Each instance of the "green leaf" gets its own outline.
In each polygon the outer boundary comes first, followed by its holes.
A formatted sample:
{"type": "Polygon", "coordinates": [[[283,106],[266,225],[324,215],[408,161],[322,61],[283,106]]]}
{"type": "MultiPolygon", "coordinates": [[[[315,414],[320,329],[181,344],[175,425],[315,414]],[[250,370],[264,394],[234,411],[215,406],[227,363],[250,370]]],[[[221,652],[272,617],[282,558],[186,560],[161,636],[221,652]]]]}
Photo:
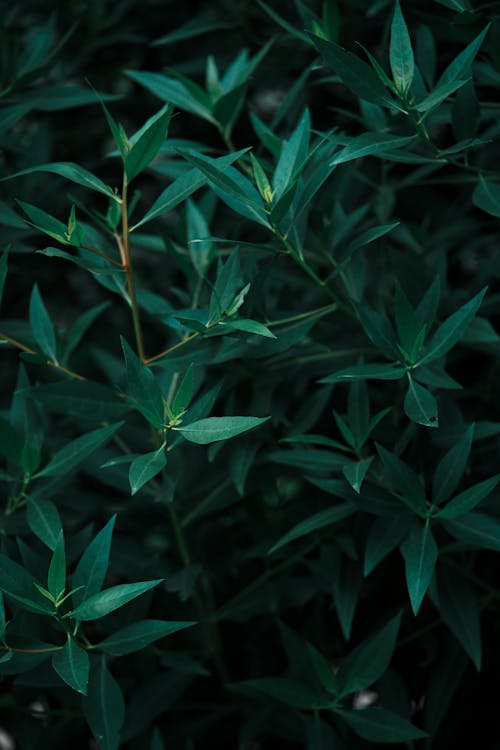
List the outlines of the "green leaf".
{"type": "Polygon", "coordinates": [[[31,294],[29,311],[30,325],[33,336],[37,344],[45,355],[53,362],[57,362],[56,349],[56,341],[54,329],[48,313],[41,297],[37,284],[35,284],[31,294]]]}
{"type": "Polygon", "coordinates": [[[405,568],[407,587],[413,612],[416,616],[433,575],[438,555],[438,549],[432,534],[428,519],[424,525],[418,524],[401,546],[401,551],[405,561],[405,568]]]}
{"type": "Polygon", "coordinates": [[[63,649],[55,653],[52,658],[52,666],[57,673],[64,681],[68,685],[73,689],[86,696],[89,677],[90,660],[86,652],[74,639],[70,634],[68,634],[66,643],[63,649]]]}
{"type": "Polygon", "coordinates": [[[36,477],[49,476],[55,475],[60,476],[68,473],[84,462],[86,458],[107,442],[116,431],[122,426],[123,422],[119,422],[108,426],[91,431],[77,438],[69,443],[56,453],[53,456],[49,463],[40,471],[36,475],[36,477]]]}
{"type": "Polygon", "coordinates": [[[324,58],[327,64],[336,72],[347,87],[363,100],[386,106],[392,109],[398,109],[386,88],[372,68],[355,55],[345,50],[336,44],[314,36],[312,40],[320,53],[324,58]]]}
{"type": "Polygon", "coordinates": [[[368,576],[383,559],[394,549],[400,544],[407,535],[413,522],[412,516],[408,514],[400,513],[388,518],[384,517],[375,519],[370,528],[366,542],[364,557],[364,576],[368,576]]]}
{"type": "Polygon", "coordinates": [[[391,27],[389,56],[390,64],[394,82],[398,90],[404,95],[409,89],[413,81],[414,69],[414,58],[413,51],[406,23],[403,16],[400,5],[399,0],[396,0],[394,13],[391,27]]]}
{"type": "Polygon", "coordinates": [[[427,96],[418,103],[414,105],[414,109],[421,113],[428,114],[432,110],[441,104],[444,100],[467,83],[467,79],[456,81],[446,82],[439,85],[427,96]]]}
{"type": "Polygon", "coordinates": [[[301,118],[297,127],[289,139],[283,142],[279,158],[273,177],[272,186],[274,194],[274,200],[278,200],[287,190],[296,179],[299,168],[305,163],[308,153],[311,130],[311,121],[309,111],[305,110],[301,118]]]}
{"type": "Polygon", "coordinates": [[[385,449],[382,445],[376,444],[377,450],[382,460],[384,471],[383,478],[386,479],[392,489],[400,494],[401,498],[410,509],[417,513],[423,513],[426,507],[425,500],[425,489],[421,480],[414,470],[403,461],[395,454],[385,449]]]}
{"type": "Polygon", "coordinates": [[[149,119],[136,135],[130,139],[131,148],[126,154],[124,160],[125,173],[129,182],[147,167],[157,154],[166,136],[173,109],[172,105],[165,105],[157,114],[149,119]]]}
{"type": "MultiPolygon", "coordinates": [[[[133,231],[145,223],[163,214],[173,210],[174,208],[185,200],[193,193],[207,183],[208,179],[199,169],[192,169],[176,178],[158,197],[142,219],[129,229],[133,231]]],[[[248,149],[232,153],[214,160],[214,164],[223,169],[238,160],[248,149]]]]}
{"type": "Polygon", "coordinates": [[[181,427],[173,428],[182,434],[184,438],[191,442],[202,444],[206,444],[221,440],[226,440],[256,427],[267,421],[269,417],[262,418],[254,417],[244,417],[235,416],[231,417],[211,417],[199,420],[181,427]]]}
{"type": "Polygon", "coordinates": [[[400,612],[375,634],[364,641],[343,660],[336,675],[341,697],[369,687],[379,679],[388,669],[395,647],[401,619],[400,612]]]}
{"type": "Polygon", "coordinates": [[[2,300],[5,281],[7,273],[8,255],[8,248],[2,254],[0,260],[0,306],[2,300]]]}
{"type": "MultiPolygon", "coordinates": [[[[39,172],[44,172],[56,174],[83,187],[93,190],[117,201],[118,199],[111,187],[108,186],[97,177],[77,164],[70,162],[55,162],[51,163],[38,165],[25,169],[3,178],[3,180],[10,179],[23,175],[39,172]]],[[[23,207],[29,205],[19,202],[23,207]]]]}
{"type": "Polygon", "coordinates": [[[427,737],[427,734],[393,712],[379,707],[371,707],[361,710],[335,709],[335,713],[341,717],[352,730],[362,738],[374,743],[400,743],[427,737]]]}
{"type": "Polygon", "coordinates": [[[228,309],[233,301],[237,290],[241,284],[239,252],[233,250],[224,264],[219,261],[218,265],[217,276],[210,299],[208,323],[212,323],[220,319],[228,309]]]}
{"type": "Polygon", "coordinates": [[[182,81],[165,75],[143,71],[126,70],[125,74],[130,78],[159,98],[181,109],[189,112],[215,125],[216,120],[211,111],[207,94],[200,88],[184,77],[182,81]]]}
{"type": "Polygon", "coordinates": [[[397,136],[386,134],[369,132],[353,138],[349,141],[348,145],[335,154],[333,158],[330,162],[330,166],[334,166],[368,156],[377,156],[392,150],[397,150],[405,147],[415,140],[415,136],[397,136]]]}
{"type": "Polygon", "coordinates": [[[226,320],[222,321],[223,325],[227,328],[238,330],[270,338],[277,339],[276,335],[272,333],[272,331],[263,324],[257,321],[250,319],[244,319],[240,318],[233,320],[226,320]]]}
{"type": "Polygon", "coordinates": [[[403,349],[407,352],[411,352],[413,348],[420,331],[420,327],[414,310],[404,292],[399,284],[397,284],[395,298],[395,314],[396,328],[399,340],[403,349]]]}
{"type": "Polygon", "coordinates": [[[49,568],[48,575],[48,589],[55,600],[64,591],[66,583],[66,560],[64,538],[62,530],[61,531],[54,549],[49,568]]]}
{"type": "Polygon", "coordinates": [[[437,428],[439,424],[437,402],[433,395],[425,388],[419,384],[411,377],[404,401],[404,409],[407,416],[413,421],[424,426],[437,428]]]}
{"type": "Polygon", "coordinates": [[[87,621],[101,618],[117,609],[163,582],[164,578],[155,580],[130,584],[122,584],[111,587],[92,595],[80,603],[75,609],[71,611],[70,616],[77,621],[87,621]]]}
{"type": "Polygon", "coordinates": [[[95,648],[114,656],[120,656],[132,653],[141,650],[155,641],[196,624],[193,622],[181,622],[157,620],[143,620],[127,626],[117,631],[96,645],[95,648]]]}
{"type": "Polygon", "coordinates": [[[193,370],[193,365],[191,362],[177,390],[172,403],[172,413],[176,416],[184,412],[189,405],[192,399],[194,383],[193,370]]]}
{"type": "Polygon", "coordinates": [[[373,460],[373,456],[348,464],[343,467],[343,473],[349,483],[355,491],[359,494],[363,481],[368,471],[373,460]]]}
{"type": "Polygon", "coordinates": [[[162,446],[155,451],[141,455],[132,461],[129,468],[129,481],[132,495],[136,494],[147,482],[158,474],[166,465],[167,461],[165,451],[165,447],[162,446]]]}
{"type": "Polygon", "coordinates": [[[162,393],[155,377],[147,365],[143,364],[122,336],[121,341],[125,359],[127,377],[128,395],[133,405],[146,419],[155,429],[161,429],[164,424],[164,409],[162,393]]]}
{"type": "Polygon", "coordinates": [[[370,363],[368,364],[358,365],[340,370],[322,379],[317,382],[324,383],[332,383],[344,381],[359,381],[371,379],[390,380],[397,380],[402,378],[406,372],[406,368],[395,364],[379,363],[370,363]]]}
{"type": "Polygon", "coordinates": [[[469,74],[471,65],[479,50],[490,27],[489,23],[478,36],[450,63],[442,74],[438,82],[438,85],[455,81],[463,78],[469,74]]]}
{"type": "Polygon", "coordinates": [[[340,521],[356,512],[356,506],[350,502],[345,502],[319,512],[307,518],[296,525],[283,536],[269,549],[268,554],[273,553],[287,544],[320,529],[340,521]]]}
{"type": "Polygon", "coordinates": [[[255,695],[256,692],[272,698],[292,707],[302,709],[308,709],[313,708],[321,704],[321,695],[307,686],[295,680],[277,677],[270,677],[266,678],[254,679],[231,684],[231,688],[236,691],[251,695],[255,695]]]}
{"type": "Polygon", "coordinates": [[[480,626],[480,612],[477,597],[463,576],[446,566],[438,574],[438,595],[436,605],[441,617],[460,643],[473,662],[477,670],[481,670],[482,648],[480,626]]]}
{"type": "Polygon", "coordinates": [[[52,552],[55,548],[62,528],[61,522],[57,508],[52,501],[33,497],[28,497],[27,502],[27,521],[30,529],[52,552]]]}
{"type": "Polygon", "coordinates": [[[441,509],[434,515],[438,518],[447,519],[454,519],[472,511],[481,501],[487,497],[500,481],[500,473],[490,478],[474,485],[466,490],[455,496],[445,507],[441,509]]]}
{"type": "Polygon", "coordinates": [[[450,450],[441,460],[437,466],[434,474],[432,486],[432,499],[434,504],[438,505],[447,500],[453,493],[458,485],[465,470],[471,447],[474,431],[474,424],[471,424],[461,437],[450,450]]]}
{"type": "Polygon", "coordinates": [[[426,352],[420,363],[429,362],[439,358],[445,354],[461,339],[480,306],[487,289],[485,288],[444,321],[434,334],[427,345],[426,352]]]}
{"type": "Polygon", "coordinates": [[[0,553],[0,589],[6,596],[11,598],[18,602],[24,609],[40,614],[52,614],[53,608],[45,598],[38,592],[35,584],[41,585],[30,573],[17,563],[11,560],[5,555],[0,553]]]}
{"type": "Polygon", "coordinates": [[[104,656],[91,664],[90,676],[87,694],[83,700],[82,706],[85,717],[96,740],[101,750],[118,750],[120,743],[120,733],[125,717],[125,705],[123,696],[119,685],[107,668],[104,656]]]}
{"type": "Polygon", "coordinates": [[[362,326],[366,334],[378,350],[390,359],[399,359],[400,355],[395,334],[391,325],[385,314],[379,312],[371,308],[366,304],[356,306],[356,311],[362,326]]]}
{"type": "Polygon", "coordinates": [[[450,534],[456,539],[470,545],[474,548],[479,548],[490,549],[496,551],[500,551],[500,522],[495,517],[479,512],[473,512],[463,515],[459,519],[448,520],[444,521],[443,525],[450,534]]]}
{"type": "Polygon", "coordinates": [[[76,590],[72,596],[73,604],[78,605],[92,595],[100,590],[104,581],[109,562],[110,548],[116,515],[113,515],[107,523],[90,543],[79,560],[72,578],[72,585],[76,590]]]}
{"type": "Polygon", "coordinates": [[[500,219],[500,183],[485,180],[485,179],[481,174],[479,181],[474,190],[472,198],[474,205],[480,208],[484,211],[500,219]]]}
{"type": "Polygon", "coordinates": [[[40,385],[30,389],[29,394],[49,412],[68,415],[80,418],[90,418],[96,421],[104,421],[118,418],[124,414],[129,408],[126,401],[117,397],[116,392],[103,385],[89,381],[65,380],[40,385]]]}

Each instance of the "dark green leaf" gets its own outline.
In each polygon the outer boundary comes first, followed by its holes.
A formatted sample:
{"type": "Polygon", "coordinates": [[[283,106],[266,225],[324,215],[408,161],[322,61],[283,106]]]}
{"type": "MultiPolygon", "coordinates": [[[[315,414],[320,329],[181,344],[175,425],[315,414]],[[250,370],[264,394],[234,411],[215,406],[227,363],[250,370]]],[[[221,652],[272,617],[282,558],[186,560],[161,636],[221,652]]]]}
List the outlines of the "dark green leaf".
{"type": "Polygon", "coordinates": [[[18,602],[24,609],[40,614],[48,614],[53,612],[53,608],[46,598],[40,594],[35,585],[39,581],[30,575],[27,570],[4,555],[0,553],[0,589],[6,596],[11,598],[18,602]]]}
{"type": "Polygon", "coordinates": [[[428,520],[424,525],[418,524],[401,546],[401,551],[405,560],[405,569],[407,586],[413,613],[417,614],[433,575],[438,555],[438,549],[432,534],[428,520]]]}
{"type": "Polygon", "coordinates": [[[337,522],[351,515],[356,511],[356,507],[353,503],[345,502],[319,512],[307,518],[303,521],[296,525],[276,542],[269,550],[269,554],[273,553],[290,542],[337,522]]]}
{"type": "Polygon", "coordinates": [[[444,321],[434,334],[428,344],[426,353],[421,361],[422,363],[432,361],[444,355],[461,339],[467,328],[480,306],[487,289],[485,288],[444,321]]]}
{"type": "Polygon", "coordinates": [[[375,156],[405,147],[415,140],[415,136],[396,136],[378,133],[363,133],[362,135],[352,138],[348,144],[340,151],[335,154],[329,166],[334,166],[368,156],[375,156]]]}
{"type": "Polygon", "coordinates": [[[194,622],[172,622],[160,620],[143,620],[127,626],[117,631],[96,645],[95,648],[115,656],[119,656],[129,654],[141,650],[155,641],[174,633],[194,625],[194,622]]]}
{"type": "Polygon", "coordinates": [[[480,626],[480,612],[477,597],[463,576],[446,566],[438,574],[438,595],[436,603],[438,610],[444,621],[461,644],[475,665],[477,670],[481,670],[482,648],[480,626]]]}
{"type": "Polygon", "coordinates": [[[27,522],[32,532],[52,551],[55,549],[62,527],[61,522],[57,508],[52,501],[33,497],[28,497],[27,504],[27,522]]]}
{"type": "Polygon", "coordinates": [[[463,515],[459,519],[448,520],[444,521],[443,525],[452,536],[458,540],[470,545],[474,548],[478,548],[491,549],[496,551],[500,551],[500,522],[495,517],[479,512],[473,512],[463,515]]]}
{"type": "Polygon", "coordinates": [[[492,215],[500,219],[500,183],[485,180],[484,176],[480,176],[479,181],[473,193],[473,204],[492,215]]]}
{"type": "Polygon", "coordinates": [[[266,678],[254,679],[232,684],[231,688],[236,691],[251,695],[257,693],[269,697],[293,707],[304,709],[313,708],[321,704],[321,696],[310,688],[297,681],[286,678],[272,677],[266,678]]]}
{"type": "Polygon", "coordinates": [[[415,512],[422,513],[425,509],[425,491],[423,483],[414,470],[403,461],[395,454],[387,450],[380,445],[376,444],[377,450],[383,462],[384,468],[384,478],[386,478],[391,488],[399,493],[403,502],[415,512]]]}
{"type": "Polygon", "coordinates": [[[404,402],[404,407],[406,415],[413,421],[424,426],[437,428],[439,424],[437,402],[433,395],[425,388],[418,383],[412,378],[410,380],[404,402]]]}
{"type": "Polygon", "coordinates": [[[465,77],[469,73],[471,65],[479,50],[490,27],[489,23],[478,36],[458,55],[454,59],[447,67],[438,81],[438,85],[455,81],[465,77]]]}
{"type": "Polygon", "coordinates": [[[139,456],[132,461],[129,468],[129,481],[132,495],[139,491],[147,482],[158,474],[166,465],[167,461],[165,451],[165,447],[163,445],[155,451],[144,454],[139,456]]]}
{"type": "Polygon", "coordinates": [[[89,381],[67,380],[43,384],[31,389],[29,393],[34,399],[45,407],[47,411],[100,421],[114,419],[122,416],[129,408],[125,399],[118,398],[115,392],[103,385],[89,381]]]}
{"type": "Polygon", "coordinates": [[[378,518],[373,521],[369,531],[366,543],[364,561],[364,576],[369,575],[378,564],[394,549],[400,544],[407,535],[412,524],[412,516],[404,513],[396,514],[389,518],[378,518]]]}
{"type": "Polygon", "coordinates": [[[85,717],[95,738],[99,744],[100,750],[118,750],[120,743],[120,732],[125,716],[125,704],[120,686],[107,668],[104,657],[91,662],[91,668],[87,694],[83,700],[83,709],[85,717]]]}
{"type": "Polygon", "coordinates": [[[373,456],[345,465],[343,469],[343,473],[349,483],[355,491],[359,494],[363,481],[368,471],[373,460],[373,456]]]}
{"type": "Polygon", "coordinates": [[[495,476],[476,484],[452,498],[445,507],[439,510],[435,517],[446,519],[454,519],[472,511],[483,499],[487,497],[500,481],[500,473],[495,476]]]}
{"type": "Polygon", "coordinates": [[[416,739],[425,738],[427,734],[396,714],[386,709],[371,707],[361,710],[335,709],[335,713],[341,717],[352,730],[362,738],[374,743],[401,743],[416,739]]]}
{"type": "Polygon", "coordinates": [[[48,313],[41,297],[37,284],[35,284],[32,291],[30,302],[29,314],[31,331],[36,342],[44,354],[52,361],[57,361],[56,350],[56,341],[54,329],[48,313]]]}
{"type": "Polygon", "coordinates": [[[404,95],[409,89],[413,80],[414,70],[414,60],[413,51],[407,27],[400,7],[399,0],[396,1],[393,19],[391,26],[390,45],[389,55],[390,64],[394,82],[398,90],[404,95]]]}
{"type": "Polygon", "coordinates": [[[109,560],[111,541],[116,517],[114,514],[107,523],[89,544],[79,561],[72,578],[72,588],[77,589],[72,596],[73,602],[76,606],[101,589],[107,571],[109,560]]]}
{"type": "Polygon", "coordinates": [[[432,488],[432,499],[434,504],[438,505],[445,501],[452,495],[459,483],[464,472],[469,455],[474,433],[474,424],[471,424],[461,437],[450,450],[441,460],[437,466],[434,474],[432,488]]]}
{"type": "Polygon", "coordinates": [[[162,393],[155,377],[147,365],[143,364],[122,336],[121,341],[125,359],[127,376],[128,394],[132,403],[137,410],[141,412],[148,422],[156,428],[161,429],[164,424],[164,409],[162,393]]]}
{"type": "Polygon", "coordinates": [[[70,442],[55,454],[50,461],[42,470],[37,473],[36,477],[57,475],[58,476],[63,475],[71,471],[84,462],[87,457],[107,442],[116,431],[122,426],[123,422],[118,423],[94,430],[83,435],[70,442]]]}
{"type": "Polygon", "coordinates": [[[52,666],[57,673],[69,687],[86,696],[89,677],[89,671],[90,665],[89,658],[85,650],[68,634],[67,640],[63,649],[55,653],[52,658],[52,666]]]}
{"type": "Polygon", "coordinates": [[[149,164],[157,154],[166,136],[173,109],[171,105],[165,105],[157,114],[148,120],[135,137],[130,139],[131,148],[125,155],[124,163],[126,176],[129,182],[148,166],[149,164]]]}
{"type": "Polygon", "coordinates": [[[394,364],[380,363],[370,363],[368,364],[358,365],[341,370],[321,379],[319,382],[324,383],[332,383],[344,381],[358,381],[371,379],[392,380],[397,380],[402,378],[406,372],[406,368],[394,364]]]}
{"type": "MultiPolygon", "coordinates": [[[[40,172],[46,172],[56,174],[77,184],[105,195],[117,201],[117,197],[111,188],[105,184],[97,177],[77,164],[70,162],[55,162],[53,163],[43,164],[28,168],[8,176],[2,179],[11,179],[22,175],[40,172]]],[[[23,207],[29,204],[21,204],[23,207]]]]}
{"type": "Polygon", "coordinates": [[[66,581],[66,559],[64,537],[61,529],[50,563],[48,574],[48,590],[55,599],[64,592],[66,581]]]}

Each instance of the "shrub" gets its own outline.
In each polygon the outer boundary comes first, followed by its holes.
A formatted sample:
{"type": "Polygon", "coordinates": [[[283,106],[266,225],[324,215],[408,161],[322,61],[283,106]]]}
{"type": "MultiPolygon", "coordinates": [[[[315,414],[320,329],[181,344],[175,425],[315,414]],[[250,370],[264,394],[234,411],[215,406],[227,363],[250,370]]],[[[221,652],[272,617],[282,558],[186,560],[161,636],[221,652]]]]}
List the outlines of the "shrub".
{"type": "Polygon", "coordinates": [[[6,155],[0,212],[6,243],[0,263],[0,300],[13,311],[0,322],[4,359],[0,446],[4,506],[0,563],[0,666],[4,731],[22,748],[196,748],[362,748],[379,743],[440,749],[493,742],[498,734],[490,694],[496,690],[498,611],[494,553],[500,549],[497,376],[495,221],[500,215],[496,86],[499,80],[495,5],[442,0],[415,7],[374,3],[297,3],[291,10],[286,3],[215,4],[193,18],[177,3],[170,31],[158,37],[165,11],[156,2],[117,4],[118,37],[109,39],[111,20],[89,4],[82,26],[85,44],[77,55],[69,8],[49,18],[26,2],[33,29],[14,12],[7,27],[24,33],[5,52],[0,128],[6,155]],[[128,39],[132,61],[109,55],[128,39]],[[68,125],[72,128],[63,147],[56,139],[68,125]]]}

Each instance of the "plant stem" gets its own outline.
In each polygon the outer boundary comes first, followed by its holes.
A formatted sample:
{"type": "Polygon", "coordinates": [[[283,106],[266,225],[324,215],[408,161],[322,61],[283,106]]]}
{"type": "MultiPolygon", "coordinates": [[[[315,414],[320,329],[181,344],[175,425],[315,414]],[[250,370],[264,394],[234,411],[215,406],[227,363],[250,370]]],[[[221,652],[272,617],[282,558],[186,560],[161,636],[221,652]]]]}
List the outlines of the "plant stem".
{"type": "MultiPolygon", "coordinates": [[[[30,354],[36,355],[39,353],[2,332],[0,332],[0,340],[4,340],[20,350],[30,354]]],[[[87,380],[87,378],[71,370],[56,362],[50,360],[46,360],[45,364],[54,368],[78,380],[85,381],[87,380]]]]}
{"type": "Polygon", "coordinates": [[[147,364],[158,360],[197,337],[201,335],[199,332],[194,332],[174,345],[170,347],[151,357],[144,359],[144,363],[147,364]]]}
{"type": "Polygon", "coordinates": [[[123,260],[127,278],[127,287],[132,313],[135,336],[138,354],[141,361],[146,362],[144,349],[142,331],[140,322],[139,309],[137,301],[134,276],[131,263],[129,239],[128,209],[127,204],[127,188],[128,188],[126,176],[124,174],[121,204],[122,212],[122,244],[120,250],[123,254],[123,260]]]}
{"type": "Polygon", "coordinates": [[[115,260],[106,254],[91,246],[85,245],[81,245],[81,247],[95,254],[121,269],[124,269],[124,263],[115,260]]]}

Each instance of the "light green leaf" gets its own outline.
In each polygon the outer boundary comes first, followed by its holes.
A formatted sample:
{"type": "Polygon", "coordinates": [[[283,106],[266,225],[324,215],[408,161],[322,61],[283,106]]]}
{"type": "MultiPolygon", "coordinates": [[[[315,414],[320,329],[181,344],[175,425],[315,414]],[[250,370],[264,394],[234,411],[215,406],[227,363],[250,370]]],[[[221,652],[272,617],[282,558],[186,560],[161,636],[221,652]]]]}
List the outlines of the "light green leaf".
{"type": "Polygon", "coordinates": [[[490,494],[500,481],[500,473],[490,478],[474,485],[466,490],[457,495],[443,508],[436,513],[436,517],[444,519],[454,519],[471,511],[485,498],[490,494]]]}
{"type": "Polygon", "coordinates": [[[163,445],[155,451],[144,454],[139,456],[132,461],[129,468],[129,481],[132,495],[136,494],[147,482],[158,474],[166,465],[167,461],[165,451],[165,447],[163,445]]]}
{"type": "Polygon", "coordinates": [[[351,515],[356,512],[356,506],[350,502],[344,502],[319,512],[307,518],[293,527],[283,536],[269,549],[268,554],[271,554],[291,542],[327,526],[329,526],[351,515]]]}
{"type": "Polygon", "coordinates": [[[83,601],[71,612],[69,616],[78,621],[87,621],[101,618],[117,609],[163,582],[164,578],[155,580],[130,584],[122,584],[111,587],[92,595],[83,601]]]}
{"type": "Polygon", "coordinates": [[[47,465],[35,475],[37,477],[57,475],[63,475],[71,471],[84,462],[87,457],[100,447],[105,444],[118,429],[122,426],[123,422],[119,422],[105,427],[94,430],[83,435],[70,442],[55,454],[47,465]]]}
{"type": "Polygon", "coordinates": [[[30,325],[33,336],[37,344],[45,355],[53,362],[57,361],[56,352],[56,341],[54,329],[48,313],[41,297],[37,284],[34,284],[30,300],[29,316],[30,318],[30,325]]]}
{"type": "Polygon", "coordinates": [[[401,546],[401,551],[405,561],[405,569],[407,586],[413,613],[417,614],[433,575],[438,555],[438,549],[432,534],[428,519],[424,525],[418,524],[401,546]]]}
{"type": "Polygon", "coordinates": [[[256,427],[267,421],[269,417],[262,418],[254,417],[244,417],[235,416],[231,417],[211,417],[199,420],[181,427],[173,428],[182,434],[184,438],[191,442],[202,444],[206,444],[221,440],[226,440],[256,427]]]}
{"type": "Polygon", "coordinates": [[[52,552],[55,548],[62,528],[61,522],[57,508],[52,501],[33,497],[28,497],[27,502],[27,521],[30,529],[52,552]]]}
{"type": "Polygon", "coordinates": [[[399,0],[396,0],[393,20],[391,26],[389,56],[390,64],[394,82],[398,90],[404,95],[409,89],[413,80],[414,70],[414,58],[413,51],[406,23],[403,16],[400,5],[399,0]]]}
{"type": "Polygon", "coordinates": [[[155,641],[196,624],[195,622],[181,622],[157,620],[142,620],[122,628],[106,638],[94,647],[111,655],[120,656],[132,653],[141,650],[155,641]]]}
{"type": "Polygon", "coordinates": [[[335,709],[335,713],[342,718],[351,729],[362,738],[375,743],[400,743],[427,737],[427,734],[393,712],[379,707],[371,707],[361,710],[335,709]]]}
{"type": "Polygon", "coordinates": [[[89,676],[90,661],[86,651],[68,634],[66,643],[63,650],[56,652],[52,658],[52,666],[57,673],[64,681],[68,685],[76,691],[86,696],[89,676]]]}
{"type": "Polygon", "coordinates": [[[437,402],[433,395],[425,388],[419,384],[412,378],[409,382],[408,388],[404,402],[404,409],[407,416],[413,421],[424,426],[437,428],[439,424],[437,402]]]}

